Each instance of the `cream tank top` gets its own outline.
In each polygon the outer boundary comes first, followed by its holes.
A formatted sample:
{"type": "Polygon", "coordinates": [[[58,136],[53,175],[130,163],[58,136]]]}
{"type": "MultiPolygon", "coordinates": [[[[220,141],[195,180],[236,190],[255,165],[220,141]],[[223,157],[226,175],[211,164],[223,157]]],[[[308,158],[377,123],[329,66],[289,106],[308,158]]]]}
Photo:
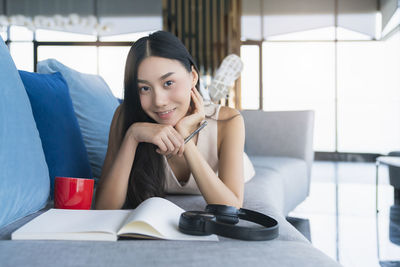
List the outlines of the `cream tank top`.
{"type": "MultiPolygon", "coordinates": [[[[203,156],[215,173],[218,174],[218,162],[217,139],[217,131],[218,133],[217,122],[218,116],[221,105],[219,105],[212,103],[206,103],[204,107],[205,113],[205,119],[208,123],[206,127],[201,130],[198,134],[197,147],[199,151],[203,156]]],[[[201,194],[198,187],[193,174],[190,174],[189,180],[183,185],[180,184],[169,165],[167,160],[165,156],[163,156],[164,160],[165,172],[166,175],[165,190],[166,193],[177,194],[201,194]]]]}

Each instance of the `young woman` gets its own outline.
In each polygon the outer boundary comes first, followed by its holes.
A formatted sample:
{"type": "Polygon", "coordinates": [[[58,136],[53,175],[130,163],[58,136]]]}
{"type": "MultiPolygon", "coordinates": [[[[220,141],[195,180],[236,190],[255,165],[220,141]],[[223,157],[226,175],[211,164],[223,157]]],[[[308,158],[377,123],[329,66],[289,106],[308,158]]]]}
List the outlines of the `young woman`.
{"type": "Polygon", "coordinates": [[[167,193],[186,193],[201,194],[208,204],[220,204],[241,207],[243,203],[244,179],[243,175],[244,125],[243,118],[237,110],[211,103],[205,104],[199,92],[199,72],[192,58],[180,40],[168,32],[159,31],[137,40],[131,48],[126,61],[124,88],[124,102],[116,109],[110,128],[108,148],[96,194],[95,205],[96,209],[111,209],[134,208],[147,198],[155,196],[163,197],[167,193]],[[204,119],[209,124],[185,145],[183,140],[192,133],[204,119]]]}

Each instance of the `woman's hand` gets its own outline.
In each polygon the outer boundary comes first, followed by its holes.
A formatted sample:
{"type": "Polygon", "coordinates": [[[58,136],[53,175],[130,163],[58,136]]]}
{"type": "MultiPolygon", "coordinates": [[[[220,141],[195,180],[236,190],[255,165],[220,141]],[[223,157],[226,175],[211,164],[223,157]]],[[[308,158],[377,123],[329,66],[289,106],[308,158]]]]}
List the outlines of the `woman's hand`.
{"type": "Polygon", "coordinates": [[[191,90],[191,97],[194,106],[189,108],[187,115],[180,120],[175,126],[175,129],[185,138],[191,134],[199,125],[205,118],[204,105],[203,98],[195,87],[194,86],[191,90]]]}
{"type": "Polygon", "coordinates": [[[163,155],[168,155],[170,154],[182,156],[184,151],[184,140],[180,133],[179,134],[173,126],[155,123],[139,122],[134,124],[127,130],[137,143],[143,142],[155,144],[159,148],[155,151],[163,155]]]}

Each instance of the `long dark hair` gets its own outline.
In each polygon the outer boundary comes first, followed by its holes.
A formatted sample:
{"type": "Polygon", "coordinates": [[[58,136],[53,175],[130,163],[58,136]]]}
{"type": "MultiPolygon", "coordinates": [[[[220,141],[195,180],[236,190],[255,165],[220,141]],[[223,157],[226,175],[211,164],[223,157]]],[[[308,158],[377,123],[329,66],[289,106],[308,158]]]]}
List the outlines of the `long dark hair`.
{"type": "MultiPolygon", "coordinates": [[[[158,31],[136,41],[131,48],[127,57],[124,81],[124,101],[122,105],[123,125],[122,138],[133,123],[140,122],[146,122],[157,123],[145,113],[142,108],[139,95],[137,78],[138,68],[141,62],[146,58],[150,56],[154,56],[177,60],[190,72],[193,66],[199,75],[198,69],[192,57],[183,44],[178,38],[169,32],[162,31],[158,31]]],[[[157,145],[142,142],[138,145],[129,178],[127,194],[123,208],[136,208],[140,203],[148,198],[155,196],[164,197],[164,193],[165,177],[163,156],[156,152],[157,145]]],[[[199,78],[195,88],[199,89],[199,78]]]]}

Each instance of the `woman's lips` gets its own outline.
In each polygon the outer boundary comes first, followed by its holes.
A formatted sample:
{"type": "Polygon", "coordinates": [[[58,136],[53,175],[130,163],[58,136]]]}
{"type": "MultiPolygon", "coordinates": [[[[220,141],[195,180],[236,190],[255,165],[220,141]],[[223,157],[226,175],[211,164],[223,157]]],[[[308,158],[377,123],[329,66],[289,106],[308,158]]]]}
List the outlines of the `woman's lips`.
{"type": "Polygon", "coordinates": [[[175,110],[175,107],[174,109],[164,112],[156,112],[156,113],[159,117],[160,118],[164,120],[171,118],[175,110]]]}

